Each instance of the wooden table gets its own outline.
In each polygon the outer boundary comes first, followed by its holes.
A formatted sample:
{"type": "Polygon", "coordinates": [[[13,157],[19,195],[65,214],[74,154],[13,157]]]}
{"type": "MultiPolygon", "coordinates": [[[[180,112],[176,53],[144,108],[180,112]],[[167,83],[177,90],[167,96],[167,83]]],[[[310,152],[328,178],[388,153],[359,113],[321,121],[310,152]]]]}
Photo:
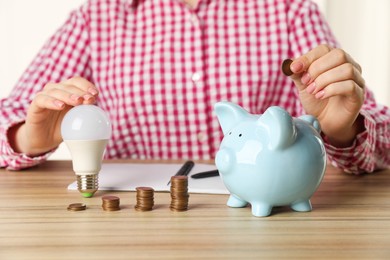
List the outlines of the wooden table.
{"type": "Polygon", "coordinates": [[[390,170],[359,176],[346,175],[330,167],[319,189],[312,198],[313,211],[306,213],[294,212],[286,207],[275,208],[271,217],[257,218],[252,216],[249,208],[230,208],[226,206],[227,195],[218,195],[190,194],[190,210],[183,212],[171,212],[169,208],[170,200],[169,193],[155,193],[155,208],[149,212],[139,212],[134,210],[136,192],[97,192],[93,198],[82,198],[77,191],[67,191],[67,185],[75,180],[70,161],[49,161],[42,165],[25,171],[15,172],[0,169],[0,259],[143,259],[147,258],[166,259],[302,259],[390,259],[390,170]],[[122,209],[116,212],[106,212],[101,209],[101,197],[108,194],[120,196],[122,209]],[[78,212],[67,211],[67,205],[77,202],[87,203],[87,210],[78,212]]]}

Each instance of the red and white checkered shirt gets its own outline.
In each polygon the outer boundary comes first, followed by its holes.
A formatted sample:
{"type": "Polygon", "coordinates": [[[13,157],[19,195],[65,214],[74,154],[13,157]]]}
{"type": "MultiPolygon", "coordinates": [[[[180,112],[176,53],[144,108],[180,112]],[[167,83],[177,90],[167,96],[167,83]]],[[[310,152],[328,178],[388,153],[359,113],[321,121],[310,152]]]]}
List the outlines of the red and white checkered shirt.
{"type": "MultiPolygon", "coordinates": [[[[178,0],[141,0],[137,1],[115,0],[90,1],[72,13],[67,21],[50,39],[24,73],[8,98],[1,100],[0,155],[0,166],[10,169],[19,169],[35,165],[45,160],[51,153],[35,158],[13,152],[7,139],[7,130],[12,126],[25,120],[27,109],[35,93],[41,90],[46,83],[61,81],[77,75],[92,81],[100,91],[98,105],[109,113],[113,126],[113,134],[107,148],[106,158],[213,159],[223,136],[212,106],[220,100],[228,100],[239,104],[252,113],[263,113],[271,104],[283,107],[295,117],[305,113],[297,97],[297,91],[292,81],[281,73],[280,66],[285,58],[299,56],[322,43],[337,46],[335,39],[315,4],[305,0],[200,0],[196,8],[192,10],[178,0]]],[[[329,160],[349,172],[371,171],[378,167],[388,166],[390,162],[389,112],[386,108],[375,103],[371,92],[367,91],[366,100],[361,113],[364,117],[367,130],[358,137],[352,147],[339,149],[326,144],[329,160]]]]}

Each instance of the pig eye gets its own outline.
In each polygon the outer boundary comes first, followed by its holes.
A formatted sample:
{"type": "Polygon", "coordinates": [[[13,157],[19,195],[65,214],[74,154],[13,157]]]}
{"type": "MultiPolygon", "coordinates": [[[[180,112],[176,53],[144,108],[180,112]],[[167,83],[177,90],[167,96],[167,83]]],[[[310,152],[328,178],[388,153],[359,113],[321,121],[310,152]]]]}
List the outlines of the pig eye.
{"type": "Polygon", "coordinates": [[[240,137],[243,135],[240,133],[239,136],[240,137]]]}
{"type": "Polygon", "coordinates": [[[233,134],[231,133],[233,132],[229,132],[229,135],[233,134]]]}

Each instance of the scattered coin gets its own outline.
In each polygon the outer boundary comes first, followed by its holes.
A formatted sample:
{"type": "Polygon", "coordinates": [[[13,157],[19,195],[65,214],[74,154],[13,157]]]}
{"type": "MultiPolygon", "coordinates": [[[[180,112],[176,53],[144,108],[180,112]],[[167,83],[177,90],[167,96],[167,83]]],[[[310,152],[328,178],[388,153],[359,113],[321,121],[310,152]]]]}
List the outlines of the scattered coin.
{"type": "Polygon", "coordinates": [[[120,200],[118,197],[114,196],[103,196],[102,199],[102,207],[104,211],[116,211],[120,210],[120,200]]]}
{"type": "Polygon", "coordinates": [[[74,203],[70,204],[67,208],[67,210],[72,211],[81,211],[86,209],[86,205],[82,203],[74,203]]]}
{"type": "Polygon", "coordinates": [[[188,188],[188,177],[186,176],[172,176],[171,179],[171,185],[170,189],[171,195],[171,200],[170,209],[173,211],[184,211],[188,210],[188,203],[189,199],[188,188]]]}
{"type": "Polygon", "coordinates": [[[287,59],[283,61],[282,66],[282,72],[287,76],[291,76],[293,73],[290,68],[291,63],[292,65],[293,60],[289,59],[287,59]]]}
{"type": "Polygon", "coordinates": [[[136,210],[139,211],[151,211],[154,205],[154,189],[150,187],[137,187],[136,190],[137,194],[136,197],[137,203],[135,207],[136,210]]]}

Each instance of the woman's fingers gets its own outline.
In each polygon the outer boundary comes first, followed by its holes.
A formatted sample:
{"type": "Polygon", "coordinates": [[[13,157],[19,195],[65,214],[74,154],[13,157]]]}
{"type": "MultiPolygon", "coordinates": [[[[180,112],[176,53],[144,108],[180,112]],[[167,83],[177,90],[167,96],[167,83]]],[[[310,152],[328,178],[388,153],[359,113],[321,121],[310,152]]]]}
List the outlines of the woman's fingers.
{"type": "Polygon", "coordinates": [[[50,83],[46,84],[43,90],[36,95],[33,102],[36,105],[40,108],[43,108],[56,110],[60,110],[64,109],[66,105],[73,106],[84,104],[92,104],[96,102],[96,96],[98,95],[98,91],[94,85],[86,79],[79,77],[75,77],[59,83],[50,83]]]}
{"type": "Polygon", "coordinates": [[[324,89],[316,93],[315,96],[318,99],[324,99],[337,96],[353,97],[351,98],[358,100],[360,104],[364,98],[364,89],[359,86],[355,81],[351,80],[345,80],[347,81],[342,81],[333,83],[329,85],[324,89]]]}
{"type": "Polygon", "coordinates": [[[355,62],[351,56],[341,49],[331,47],[327,45],[320,45],[293,61],[289,68],[295,73],[291,76],[300,91],[304,91],[309,94],[313,94],[314,97],[321,98],[332,96],[336,93],[343,93],[347,94],[351,90],[351,86],[360,87],[364,93],[365,82],[361,74],[361,68],[359,64],[355,62]],[[333,89],[334,85],[342,89],[336,91],[333,89]],[[351,80],[354,84],[350,84],[351,80]],[[328,89],[329,86],[333,86],[332,87],[328,89]]]}
{"type": "Polygon", "coordinates": [[[315,79],[319,76],[326,72],[342,65],[349,64],[350,68],[354,67],[358,73],[356,75],[361,73],[361,69],[360,65],[355,62],[350,56],[350,55],[346,53],[340,49],[333,49],[333,50],[321,57],[317,59],[309,66],[308,70],[303,73],[301,80],[302,84],[308,85],[315,79]]]}
{"type": "Polygon", "coordinates": [[[37,94],[34,99],[33,102],[37,107],[46,109],[61,110],[67,105],[75,106],[83,103],[83,98],[75,94],[74,94],[57,89],[51,89],[50,91],[42,92],[37,93],[37,94]]]}
{"type": "Polygon", "coordinates": [[[307,53],[294,60],[291,65],[291,70],[296,74],[308,72],[315,78],[315,76],[320,74],[325,71],[330,69],[333,67],[338,66],[344,63],[350,63],[357,68],[360,73],[362,72],[361,67],[350,55],[343,50],[338,48],[333,48],[327,45],[320,45],[307,53]]]}
{"type": "MultiPolygon", "coordinates": [[[[356,83],[357,86],[363,89],[365,85],[365,82],[358,69],[349,63],[344,63],[344,64],[326,71],[318,76],[308,85],[306,89],[305,89],[307,93],[316,95],[320,91],[324,89],[329,85],[335,83],[348,81],[350,80],[356,83]]],[[[343,85],[338,84],[342,89],[343,85]]]]}
{"type": "Polygon", "coordinates": [[[322,57],[331,51],[332,49],[330,46],[326,45],[321,45],[311,50],[307,53],[294,60],[291,65],[291,69],[294,74],[300,74],[306,72],[312,64],[313,62],[322,57]]]}
{"type": "Polygon", "coordinates": [[[79,88],[85,92],[87,92],[92,95],[94,96],[98,95],[98,90],[94,85],[94,84],[84,78],[80,77],[73,77],[69,79],[61,83],[63,83],[67,85],[71,85],[75,86],[79,88]]]}
{"type": "MultiPolygon", "coordinates": [[[[314,78],[324,72],[332,68],[340,65],[345,63],[349,63],[356,67],[360,73],[362,72],[361,67],[350,55],[343,50],[338,48],[333,48],[327,45],[320,45],[307,53],[295,59],[292,63],[290,67],[292,71],[295,75],[306,73],[308,73],[314,78]]],[[[308,82],[302,82],[305,84],[308,82]]]]}

